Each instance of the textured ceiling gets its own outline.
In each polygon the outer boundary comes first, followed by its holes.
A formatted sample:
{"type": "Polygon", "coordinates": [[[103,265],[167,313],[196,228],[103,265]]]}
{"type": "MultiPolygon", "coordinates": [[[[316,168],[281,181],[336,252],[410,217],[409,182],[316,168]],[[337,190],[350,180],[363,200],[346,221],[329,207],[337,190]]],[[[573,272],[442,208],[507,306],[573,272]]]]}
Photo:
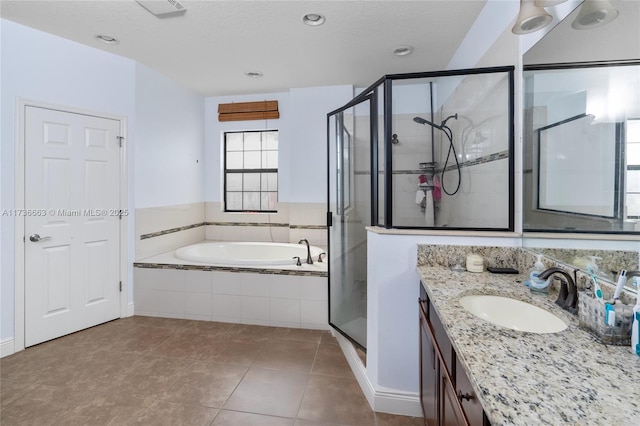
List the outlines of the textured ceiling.
{"type": "Polygon", "coordinates": [[[284,91],[289,88],[348,84],[367,86],[383,75],[388,74],[446,69],[451,58],[485,4],[487,0],[407,1],[211,1],[179,0],[188,10],[183,16],[161,19],[152,15],[133,0],[19,1],[1,0],[0,11],[2,18],[133,59],[154,69],[202,95],[226,95],[284,91]],[[302,16],[308,13],[319,13],[326,16],[326,24],[313,27],[302,24],[302,16]],[[390,52],[399,45],[411,45],[416,49],[410,56],[396,57],[390,52]],[[110,46],[96,40],[96,34],[106,34],[119,39],[120,45],[110,46]],[[248,71],[260,71],[265,76],[255,80],[243,74],[248,71]]]}

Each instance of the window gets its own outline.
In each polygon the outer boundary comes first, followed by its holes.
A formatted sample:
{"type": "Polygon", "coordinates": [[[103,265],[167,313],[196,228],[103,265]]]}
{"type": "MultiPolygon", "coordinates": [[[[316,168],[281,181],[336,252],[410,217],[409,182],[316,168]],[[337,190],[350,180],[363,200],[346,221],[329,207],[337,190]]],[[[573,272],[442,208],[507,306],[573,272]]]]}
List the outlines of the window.
{"type": "Polygon", "coordinates": [[[224,133],[224,181],[224,191],[225,211],[232,212],[277,212],[278,164],[278,130],[273,130],[263,131],[228,132],[224,133]]]}
{"type": "Polygon", "coordinates": [[[640,219],[640,119],[627,120],[627,142],[626,146],[627,154],[627,170],[626,175],[627,182],[626,195],[627,219],[640,219]]]}

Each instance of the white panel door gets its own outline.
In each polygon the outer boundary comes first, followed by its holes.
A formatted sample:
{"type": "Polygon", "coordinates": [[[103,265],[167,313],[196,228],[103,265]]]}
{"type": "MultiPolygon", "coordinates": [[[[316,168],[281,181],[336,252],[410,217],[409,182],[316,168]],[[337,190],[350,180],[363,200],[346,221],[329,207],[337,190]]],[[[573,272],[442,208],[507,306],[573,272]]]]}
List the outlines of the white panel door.
{"type": "Polygon", "coordinates": [[[120,243],[119,193],[120,189],[120,122],[115,120],[37,107],[26,106],[25,114],[25,346],[33,345],[120,317],[119,261],[120,243]]]}

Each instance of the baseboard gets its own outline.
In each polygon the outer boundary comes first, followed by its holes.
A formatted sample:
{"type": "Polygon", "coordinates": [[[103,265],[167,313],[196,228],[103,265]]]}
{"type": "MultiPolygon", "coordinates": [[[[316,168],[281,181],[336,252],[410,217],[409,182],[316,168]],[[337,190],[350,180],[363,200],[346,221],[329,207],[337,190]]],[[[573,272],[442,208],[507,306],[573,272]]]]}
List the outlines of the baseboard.
{"type": "Polygon", "coordinates": [[[423,417],[419,394],[415,393],[410,393],[396,392],[392,390],[387,390],[375,389],[368,377],[366,373],[366,369],[359,357],[352,343],[339,333],[336,333],[332,328],[331,332],[336,338],[350,367],[364,394],[373,411],[415,417],[423,417]]]}
{"type": "Polygon", "coordinates": [[[15,339],[11,339],[0,342],[0,358],[2,358],[11,355],[15,353],[14,340],[15,339]]]}

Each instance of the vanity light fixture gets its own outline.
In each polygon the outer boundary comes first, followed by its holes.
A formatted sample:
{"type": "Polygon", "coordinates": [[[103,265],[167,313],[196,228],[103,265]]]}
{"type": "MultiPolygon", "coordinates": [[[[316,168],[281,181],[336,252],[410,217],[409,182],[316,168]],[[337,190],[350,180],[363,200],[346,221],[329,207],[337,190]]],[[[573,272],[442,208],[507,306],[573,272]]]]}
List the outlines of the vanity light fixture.
{"type": "Polygon", "coordinates": [[[581,7],[577,17],[575,19],[571,25],[573,29],[580,30],[590,29],[605,25],[617,18],[619,11],[613,7],[611,3],[607,0],[585,0],[581,7]]]}
{"type": "Polygon", "coordinates": [[[302,20],[306,25],[313,26],[317,26],[322,25],[325,21],[326,20],[324,16],[320,14],[315,13],[311,13],[303,16],[302,20]]]}
{"type": "Polygon", "coordinates": [[[96,39],[100,40],[101,41],[106,44],[115,45],[119,44],[119,40],[118,40],[115,38],[107,35],[101,34],[100,35],[96,35],[96,39]]]}
{"type": "Polygon", "coordinates": [[[412,46],[408,45],[404,45],[396,48],[391,52],[396,56],[406,56],[412,53],[414,48],[412,46]]]}
{"type": "Polygon", "coordinates": [[[513,34],[527,34],[541,29],[547,26],[552,21],[553,17],[543,8],[536,5],[533,0],[520,0],[520,8],[518,16],[512,30],[513,34]]]}
{"type": "Polygon", "coordinates": [[[250,71],[243,73],[248,77],[256,79],[263,77],[263,73],[255,71],[250,71]]]}

